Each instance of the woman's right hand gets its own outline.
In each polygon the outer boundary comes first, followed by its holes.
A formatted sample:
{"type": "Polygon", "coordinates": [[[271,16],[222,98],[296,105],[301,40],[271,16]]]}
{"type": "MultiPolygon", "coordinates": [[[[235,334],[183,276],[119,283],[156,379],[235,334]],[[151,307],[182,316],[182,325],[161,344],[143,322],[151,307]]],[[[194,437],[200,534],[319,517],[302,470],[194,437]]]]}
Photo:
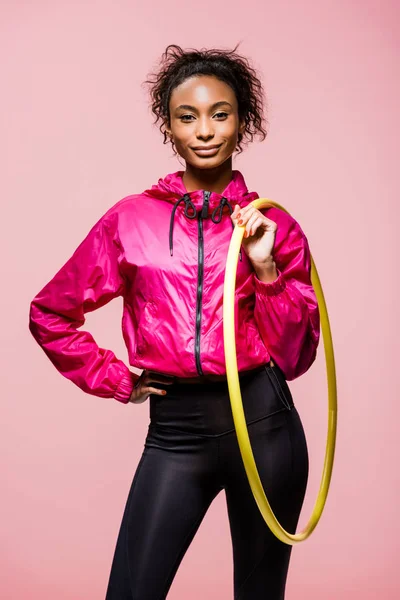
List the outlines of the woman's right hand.
{"type": "Polygon", "coordinates": [[[167,393],[165,390],[150,386],[151,381],[167,385],[171,385],[174,381],[174,376],[167,376],[155,373],[155,372],[144,369],[139,378],[131,394],[129,402],[140,404],[147,400],[150,394],[164,395],[167,393]]]}

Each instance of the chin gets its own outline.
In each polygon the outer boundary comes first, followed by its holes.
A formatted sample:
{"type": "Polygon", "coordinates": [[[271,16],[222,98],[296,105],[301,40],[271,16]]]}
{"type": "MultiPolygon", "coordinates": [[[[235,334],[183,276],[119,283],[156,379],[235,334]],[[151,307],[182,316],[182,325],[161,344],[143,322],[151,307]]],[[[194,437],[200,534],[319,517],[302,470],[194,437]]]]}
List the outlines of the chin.
{"type": "Polygon", "coordinates": [[[191,157],[190,159],[183,157],[186,163],[197,169],[207,170],[208,169],[216,168],[220,166],[230,159],[231,155],[222,158],[218,157],[211,157],[208,159],[201,159],[195,162],[191,157]]]}

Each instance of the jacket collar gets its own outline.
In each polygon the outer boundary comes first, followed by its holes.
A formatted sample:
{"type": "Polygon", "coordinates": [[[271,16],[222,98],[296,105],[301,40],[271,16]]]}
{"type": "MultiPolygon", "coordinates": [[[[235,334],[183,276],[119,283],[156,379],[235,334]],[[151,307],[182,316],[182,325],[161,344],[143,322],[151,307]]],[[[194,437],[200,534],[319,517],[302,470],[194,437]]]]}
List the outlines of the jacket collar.
{"type": "MultiPolygon", "coordinates": [[[[204,190],[187,191],[183,181],[183,177],[184,171],[176,171],[161,178],[149,189],[144,192],[155,197],[175,203],[177,199],[185,196],[189,197],[196,209],[203,208],[204,190]]],[[[254,199],[258,198],[258,194],[254,192],[249,192],[243,176],[241,172],[237,170],[232,170],[232,178],[222,193],[212,192],[209,197],[209,212],[220,204],[222,199],[225,198],[233,205],[237,204],[244,206],[254,199]]]]}
{"type": "MultiPolygon", "coordinates": [[[[239,204],[241,208],[260,196],[255,192],[249,193],[243,176],[239,170],[233,170],[231,180],[222,193],[212,192],[205,195],[206,190],[195,190],[191,192],[187,191],[183,181],[184,171],[178,171],[167,175],[143,193],[174,204],[170,220],[169,241],[170,255],[173,256],[173,230],[175,214],[179,207],[184,212],[184,216],[189,219],[207,219],[210,215],[212,221],[217,224],[221,222],[224,212],[232,214],[235,204],[239,204]]],[[[230,220],[233,230],[235,224],[230,220]]],[[[242,260],[241,251],[239,260],[242,260]]]]}

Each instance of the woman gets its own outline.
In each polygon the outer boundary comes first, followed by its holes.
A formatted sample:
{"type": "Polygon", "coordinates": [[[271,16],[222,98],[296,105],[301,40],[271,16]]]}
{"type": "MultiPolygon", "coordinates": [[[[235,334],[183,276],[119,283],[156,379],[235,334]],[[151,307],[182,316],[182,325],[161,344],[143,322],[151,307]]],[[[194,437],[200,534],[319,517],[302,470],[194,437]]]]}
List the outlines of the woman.
{"type": "Polygon", "coordinates": [[[289,532],[295,532],[304,498],[308,476],[308,453],[303,427],[287,383],[305,373],[315,360],[319,337],[319,311],[310,276],[310,253],[306,236],[292,216],[275,207],[257,211],[250,203],[259,195],[248,191],[243,175],[232,167],[232,155],[257,134],[265,139],[262,84],[247,60],[233,51],[214,50],[186,51],[172,44],[165,51],[159,72],[149,81],[153,110],[165,139],[185,161],[185,170],[169,174],[144,192],[122,198],[101,217],[71,257],[31,303],[30,330],[56,368],[87,393],[128,403],[149,402],[150,421],[143,453],[132,482],[117,541],[105,600],[156,600],[165,599],[178,567],[211,503],[221,490],[225,491],[233,545],[234,593],[235,600],[283,599],[292,547],[279,541],[268,528],[254,500],[239,451],[228,394],[223,346],[223,284],[228,247],[235,224],[245,228],[237,275],[235,301],[237,358],[244,409],[255,460],[269,501],[279,521],[289,532]],[[85,322],[85,314],[102,306],[117,296],[124,296],[122,329],[131,365],[143,370],[139,377],[110,351],[99,347],[88,331],[78,330],[85,322]]]}

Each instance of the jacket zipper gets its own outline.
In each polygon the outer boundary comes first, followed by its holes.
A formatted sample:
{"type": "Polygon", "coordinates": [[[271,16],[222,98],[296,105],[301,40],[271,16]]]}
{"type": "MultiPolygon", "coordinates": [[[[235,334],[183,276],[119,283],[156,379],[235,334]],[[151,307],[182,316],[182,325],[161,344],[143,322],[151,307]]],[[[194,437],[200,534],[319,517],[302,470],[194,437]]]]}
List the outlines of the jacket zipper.
{"type": "Polygon", "coordinates": [[[211,194],[209,191],[203,191],[203,206],[201,211],[199,211],[198,218],[198,278],[197,293],[196,316],[195,347],[195,357],[197,370],[200,376],[204,374],[202,369],[200,357],[200,345],[201,327],[202,305],[203,284],[204,276],[204,248],[203,225],[203,219],[207,218],[208,214],[209,199],[211,194]]]}

